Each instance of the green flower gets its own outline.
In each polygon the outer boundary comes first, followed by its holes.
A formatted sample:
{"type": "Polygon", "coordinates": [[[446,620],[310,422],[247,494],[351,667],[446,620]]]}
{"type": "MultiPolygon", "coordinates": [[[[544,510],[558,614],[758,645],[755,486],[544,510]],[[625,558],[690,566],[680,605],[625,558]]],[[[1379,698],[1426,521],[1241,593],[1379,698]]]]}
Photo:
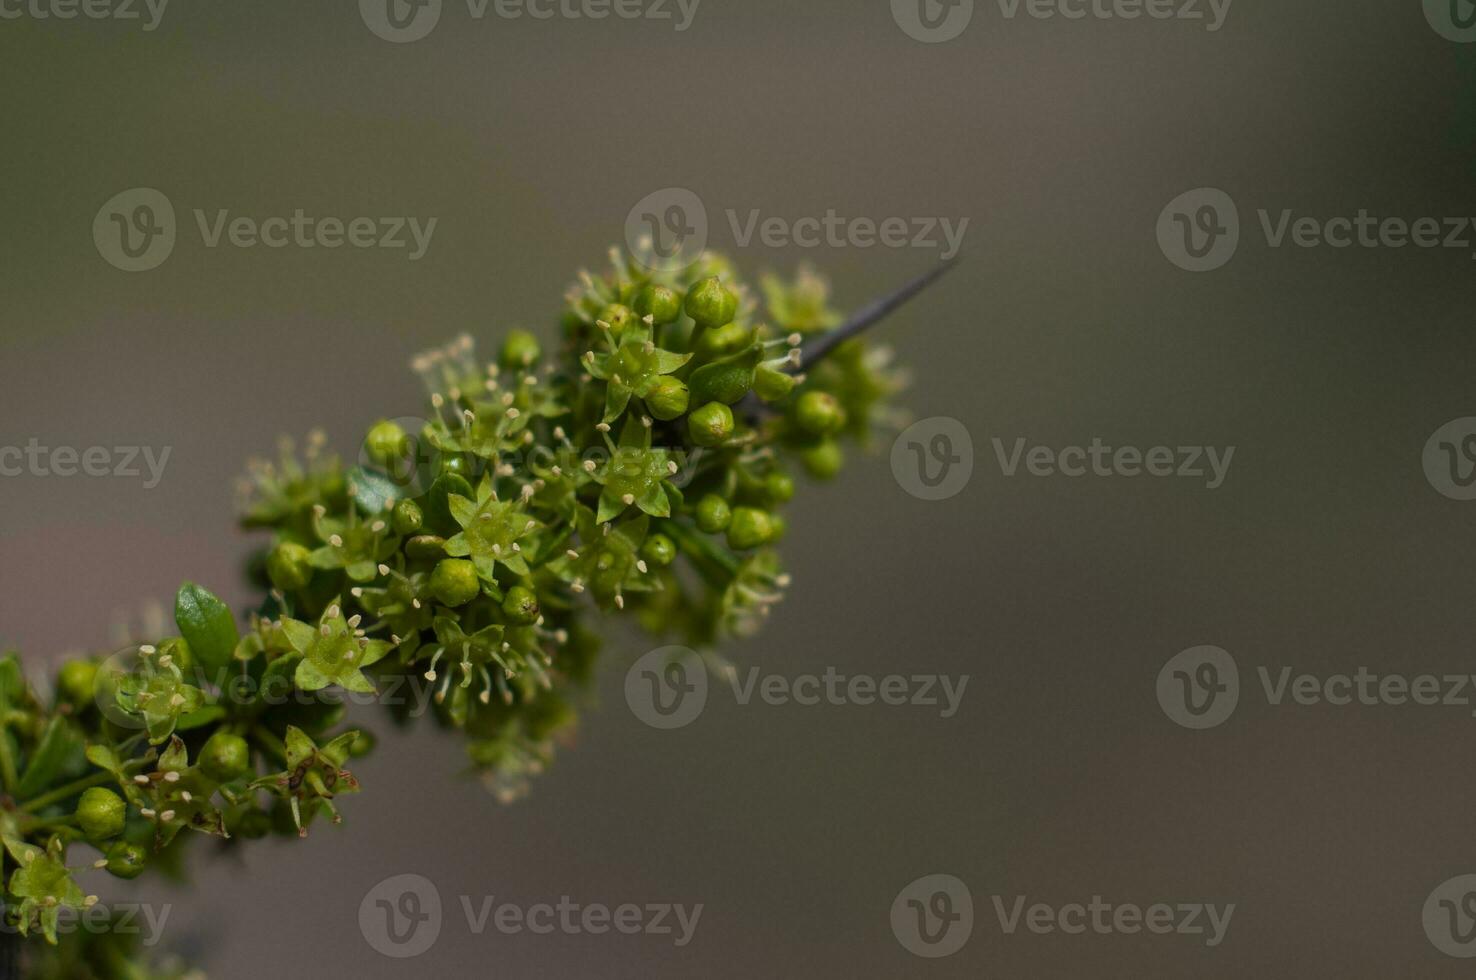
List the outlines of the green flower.
{"type": "Polygon", "coordinates": [[[681,505],[681,495],[668,480],[679,470],[666,449],[651,449],[652,436],[650,427],[627,418],[618,447],[607,439],[612,456],[597,473],[596,480],[603,488],[599,501],[596,522],[603,523],[614,519],[633,505],[651,517],[669,517],[673,507],[681,505]]]}
{"type": "Polygon", "coordinates": [[[362,668],[378,663],[394,646],[386,641],[369,639],[359,627],[361,617],[357,615],[346,619],[336,602],[323,612],[316,628],[306,623],[288,618],[282,619],[282,627],[293,649],[302,656],[295,669],[294,682],[303,691],[315,691],[335,684],[347,690],[363,693],[373,693],[377,689],[362,672],[362,668]]]}
{"type": "Polygon", "coordinates": [[[126,673],[114,673],[104,681],[115,685],[117,705],[127,714],[141,720],[151,743],[158,744],[170,737],[181,718],[201,708],[206,703],[203,692],[185,681],[179,666],[170,656],[161,654],[152,644],[139,647],[139,660],[134,669],[126,673]]]}
{"type": "Polygon", "coordinates": [[[663,376],[671,375],[690,361],[693,355],[673,353],[656,346],[652,341],[650,324],[643,321],[626,329],[617,342],[611,337],[609,329],[605,330],[607,346],[611,347],[611,353],[586,352],[582,362],[590,375],[607,382],[604,421],[612,422],[625,412],[632,395],[645,399],[656,389],[663,376]]]}
{"type": "Polygon", "coordinates": [[[516,575],[524,576],[530,573],[518,541],[534,530],[538,523],[530,518],[520,502],[499,500],[489,477],[484,477],[478,488],[475,501],[457,494],[449,495],[448,502],[451,514],[463,530],[446,541],[445,552],[452,557],[470,557],[482,577],[491,583],[496,567],[500,564],[516,575]]]}
{"type": "Polygon", "coordinates": [[[356,508],[350,506],[346,519],[329,518],[324,507],[320,506],[314,510],[314,529],[324,545],[313,551],[309,559],[313,567],[321,569],[342,569],[354,582],[367,582],[375,579],[378,565],[395,553],[398,547],[398,540],[383,518],[375,517],[368,525],[361,522],[356,508]]]}
{"type": "Polygon", "coordinates": [[[288,726],[284,742],[286,769],[282,772],[263,777],[250,784],[251,789],[264,789],[289,801],[293,818],[300,837],[307,837],[307,825],[319,809],[327,809],[336,824],[342,820],[331,801],[336,795],[357,792],[360,787],[357,778],[342,768],[361,733],[352,731],[340,735],[320,749],[313,740],[297,727],[288,726]]]}
{"type": "Polygon", "coordinates": [[[228,838],[222,813],[213,803],[213,797],[219,785],[198,767],[189,765],[187,749],[178,736],[173,736],[167,748],[159,758],[153,772],[133,776],[131,781],[124,784],[125,792],[143,817],[155,823],[155,850],[161,849],[173,840],[180,830],[187,827],[201,833],[228,838]]]}
{"type": "Polygon", "coordinates": [[[9,889],[12,896],[21,900],[14,913],[17,927],[24,936],[38,926],[50,944],[57,944],[57,927],[62,909],[80,910],[96,904],[98,897],[85,895],[64,863],[65,849],[60,837],[52,837],[44,849],[7,835],[4,840],[6,850],[19,866],[10,878],[9,889]]]}

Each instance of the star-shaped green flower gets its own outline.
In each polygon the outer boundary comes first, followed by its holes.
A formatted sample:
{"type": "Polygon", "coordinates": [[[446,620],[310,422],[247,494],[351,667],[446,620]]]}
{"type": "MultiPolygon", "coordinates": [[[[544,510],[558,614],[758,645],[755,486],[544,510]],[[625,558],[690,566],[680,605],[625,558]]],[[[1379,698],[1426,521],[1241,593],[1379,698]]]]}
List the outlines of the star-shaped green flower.
{"type": "Polygon", "coordinates": [[[553,564],[552,568],[578,592],[588,587],[602,607],[612,605],[623,609],[625,591],[645,591],[657,587],[647,576],[647,567],[638,552],[648,533],[650,519],[644,513],[616,525],[599,523],[589,508],[580,506],[576,520],[581,544],[553,564]]]}
{"type": "Polygon", "coordinates": [[[7,851],[19,866],[10,879],[9,892],[21,901],[16,913],[18,929],[25,936],[38,924],[49,943],[56,945],[59,916],[63,908],[78,910],[89,907],[97,902],[97,896],[86,896],[73,879],[64,862],[65,851],[60,837],[52,837],[45,850],[7,835],[4,841],[7,851]]]}
{"type": "Polygon", "coordinates": [[[445,553],[453,557],[470,557],[481,577],[490,582],[499,563],[517,575],[529,575],[529,568],[521,553],[520,539],[534,530],[537,524],[522,507],[521,502],[499,500],[489,477],[485,476],[478,487],[476,501],[456,494],[448,496],[448,505],[452,515],[463,530],[446,541],[445,553]]]}
{"type": "Polygon", "coordinates": [[[318,569],[343,569],[351,580],[358,582],[367,582],[375,579],[378,565],[397,551],[398,539],[383,518],[376,517],[367,524],[361,522],[356,508],[351,508],[346,520],[329,518],[321,505],[314,513],[314,527],[323,545],[311,553],[309,564],[318,569]]]}
{"type": "Polygon", "coordinates": [[[340,735],[320,749],[313,740],[297,727],[288,726],[285,737],[286,770],[260,778],[251,784],[251,789],[265,789],[289,801],[296,826],[301,837],[307,836],[306,824],[320,807],[328,811],[336,824],[342,820],[331,801],[338,794],[358,792],[360,786],[358,780],[342,767],[360,733],[352,731],[340,735]]]}
{"type": "Polygon", "coordinates": [[[628,328],[616,343],[605,330],[606,344],[613,346],[610,353],[587,352],[583,359],[584,368],[594,377],[607,382],[604,422],[612,422],[624,413],[633,394],[644,399],[664,375],[670,375],[686,364],[694,355],[670,352],[658,347],[651,340],[651,325],[643,321],[628,328]]]}
{"type": "Polygon", "coordinates": [[[173,736],[158,761],[153,773],[138,775],[123,784],[130,801],[139,808],[142,815],[156,823],[156,849],[165,846],[185,827],[210,835],[227,837],[223,814],[212,802],[218,784],[206,776],[198,767],[189,765],[187,748],[178,736],[173,736]]]}
{"type": "Polygon", "coordinates": [[[669,517],[674,505],[680,506],[681,494],[667,480],[679,470],[666,449],[651,449],[651,429],[634,419],[627,419],[621,435],[620,445],[612,448],[612,456],[595,477],[603,487],[595,521],[603,523],[618,517],[627,507],[636,506],[643,512],[654,517],[669,517]]]}
{"type": "Polygon", "coordinates": [[[181,670],[171,657],[160,655],[154,646],[140,646],[139,662],[132,670],[124,673],[116,669],[107,680],[115,685],[117,705],[128,715],[139,720],[147,732],[151,743],[160,744],[172,734],[180,718],[202,707],[206,700],[201,690],[185,682],[181,670]]]}
{"type": "Polygon", "coordinates": [[[303,691],[316,691],[335,683],[347,690],[363,693],[374,693],[375,687],[361,670],[379,661],[393,648],[387,641],[367,639],[358,628],[359,616],[345,619],[338,604],[334,603],[324,611],[316,628],[306,623],[284,617],[281,625],[293,647],[302,658],[295,668],[294,683],[303,691]]]}

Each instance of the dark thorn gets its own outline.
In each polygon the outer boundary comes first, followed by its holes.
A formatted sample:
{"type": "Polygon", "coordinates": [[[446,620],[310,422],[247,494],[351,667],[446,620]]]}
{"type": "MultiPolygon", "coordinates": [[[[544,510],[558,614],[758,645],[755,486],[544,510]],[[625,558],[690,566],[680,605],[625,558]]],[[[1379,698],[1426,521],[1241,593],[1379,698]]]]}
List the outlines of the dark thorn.
{"type": "Polygon", "coordinates": [[[944,262],[909,281],[888,295],[874,301],[852,315],[850,319],[838,327],[801,346],[801,371],[827,355],[837,346],[875,325],[916,296],[957,265],[958,257],[944,262]]]}

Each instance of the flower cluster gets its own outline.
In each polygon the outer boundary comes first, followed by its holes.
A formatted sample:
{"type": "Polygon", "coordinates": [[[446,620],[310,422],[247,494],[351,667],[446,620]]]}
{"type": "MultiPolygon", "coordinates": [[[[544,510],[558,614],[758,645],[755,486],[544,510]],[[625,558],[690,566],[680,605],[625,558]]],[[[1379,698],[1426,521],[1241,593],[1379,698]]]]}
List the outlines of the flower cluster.
{"type": "Polygon", "coordinates": [[[573,732],[578,693],[593,665],[599,615],[627,613],[639,627],[698,647],[753,630],[789,583],[774,546],[787,534],[782,509],[795,492],[795,472],[827,480],[841,467],[843,439],[865,441],[902,381],[880,349],[854,337],[806,363],[805,352],[839,325],[823,280],[806,270],[793,283],[767,278],[756,294],[719,257],[707,254],[680,272],[654,273],[617,252],[604,275],[583,274],[569,296],[552,355],[531,332],[509,331],[490,364],[479,362],[470,337],[415,359],[430,405],[420,424],[386,420],[371,427],[355,460],[339,461],[313,436],[301,457],[289,443],[278,462],[252,464],[244,488],[244,524],[272,536],[252,568],[271,597],[243,620],[207,589],[187,583],[175,598],[176,637],[152,637],[117,656],[70,661],[58,676],[55,696],[42,697],[23,683],[17,658],[0,659],[0,839],[10,862],[5,896],[16,926],[55,941],[59,914],[90,905],[66,860],[69,845],[83,841],[100,852],[92,867],[131,879],[151,864],[172,864],[185,829],[234,844],[275,832],[303,834],[318,815],[339,820],[336,798],[360,788],[347,766],[374,744],[369,733],[344,729],[345,700],[360,694],[405,715],[416,699],[383,697],[389,690],[423,690],[439,723],[464,731],[470,764],[500,798],[516,798],[573,732]]]}

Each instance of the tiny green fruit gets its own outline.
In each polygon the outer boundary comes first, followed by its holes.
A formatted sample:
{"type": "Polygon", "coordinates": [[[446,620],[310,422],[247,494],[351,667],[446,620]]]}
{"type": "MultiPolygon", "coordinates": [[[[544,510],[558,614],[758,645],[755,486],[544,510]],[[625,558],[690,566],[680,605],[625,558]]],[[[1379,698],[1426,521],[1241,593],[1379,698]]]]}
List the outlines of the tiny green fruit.
{"type": "Polygon", "coordinates": [[[698,501],[694,519],[701,530],[708,533],[719,533],[727,529],[732,519],[732,512],[726,500],[715,494],[707,494],[698,501]]]}
{"type": "Polygon", "coordinates": [[[392,521],[395,532],[403,536],[416,534],[422,527],[424,518],[422,508],[413,500],[406,499],[398,502],[393,509],[392,521]]]}
{"type": "Polygon", "coordinates": [[[688,293],[685,303],[685,312],[701,327],[707,328],[720,327],[732,322],[737,313],[738,297],[733,291],[725,286],[718,277],[710,277],[695,284],[688,293]]]}
{"type": "Polygon", "coordinates": [[[800,396],[795,407],[795,420],[800,429],[809,434],[819,436],[829,436],[837,433],[844,427],[846,420],[845,412],[837,399],[827,392],[817,391],[809,391],[800,396]]]}
{"type": "Polygon", "coordinates": [[[219,730],[208,739],[199,754],[198,763],[207,776],[219,782],[228,782],[246,774],[251,768],[249,747],[246,741],[237,735],[219,730]]]}
{"type": "Polygon", "coordinates": [[[653,416],[663,421],[675,420],[687,411],[690,401],[690,393],[687,385],[679,379],[663,375],[645,399],[646,404],[653,416]]]}
{"type": "Polygon", "coordinates": [[[784,503],[793,498],[795,491],[795,486],[793,478],[785,472],[776,470],[765,477],[764,488],[765,492],[769,499],[776,503],[784,503]]]}
{"type": "Polygon", "coordinates": [[[522,586],[516,586],[508,590],[501,607],[503,614],[513,623],[519,625],[531,625],[538,620],[540,612],[537,596],[532,590],[522,586]]]}
{"type": "Polygon", "coordinates": [[[275,587],[284,591],[293,591],[305,587],[312,577],[311,552],[307,547],[295,542],[285,541],[278,543],[269,554],[267,561],[268,576],[275,587]]]}
{"type": "Polygon", "coordinates": [[[127,804],[120,796],[111,790],[100,787],[92,787],[82,793],[76,811],[77,820],[84,833],[93,840],[101,840],[117,836],[123,831],[126,821],[127,804]]]}
{"type": "Polygon", "coordinates": [[[470,560],[449,558],[440,561],[433,570],[430,581],[430,588],[436,599],[444,605],[451,607],[461,606],[470,601],[480,593],[481,587],[475,565],[470,560]]]}
{"type": "Polygon", "coordinates": [[[733,510],[732,520],[727,530],[727,539],[730,546],[738,550],[745,550],[757,547],[771,540],[774,530],[772,519],[768,512],[753,507],[738,507],[733,510]]]}
{"type": "Polygon", "coordinates": [[[727,405],[719,402],[709,402],[691,413],[688,418],[688,428],[692,439],[697,445],[705,447],[715,447],[727,440],[733,433],[735,423],[732,411],[727,405]]]}
{"type": "Polygon", "coordinates": [[[648,562],[659,567],[664,567],[671,564],[675,560],[676,554],[676,547],[671,538],[663,534],[653,533],[646,539],[641,548],[641,555],[648,562]]]}
{"type": "Polygon", "coordinates": [[[120,840],[111,845],[106,853],[106,870],[117,877],[130,880],[138,877],[145,869],[147,858],[147,850],[142,845],[120,840]]]}
{"type": "Polygon", "coordinates": [[[639,291],[634,301],[636,313],[642,317],[651,316],[655,324],[662,325],[675,321],[682,312],[682,296],[671,288],[655,284],[648,284],[639,291]]]}
{"type": "Polygon", "coordinates": [[[382,465],[386,465],[400,458],[404,453],[408,438],[403,428],[394,421],[384,420],[374,425],[368,432],[365,442],[366,452],[373,461],[382,465]]]}
{"type": "Polygon", "coordinates": [[[826,480],[834,478],[842,468],[844,461],[844,454],[838,443],[832,439],[823,439],[819,443],[805,449],[801,455],[802,462],[810,474],[817,479],[826,480]]]}
{"type": "Polygon", "coordinates": [[[63,665],[58,676],[58,687],[63,699],[74,705],[81,705],[91,701],[94,695],[94,683],[96,678],[97,666],[94,662],[87,660],[72,660],[63,665]]]}
{"type": "Polygon", "coordinates": [[[765,402],[776,402],[788,396],[796,386],[797,380],[794,376],[762,363],[755,371],[752,390],[765,402]]]}
{"type": "Polygon", "coordinates": [[[526,330],[512,330],[506,335],[499,354],[499,364],[504,370],[514,371],[528,368],[536,362],[541,355],[541,348],[535,336],[526,330]]]}
{"type": "Polygon", "coordinates": [[[635,314],[626,306],[619,304],[611,304],[603,309],[597,319],[608,324],[613,334],[618,338],[636,321],[635,314]]]}
{"type": "Polygon", "coordinates": [[[737,404],[752,388],[756,371],[763,355],[762,345],[755,344],[737,353],[706,364],[694,371],[688,380],[693,399],[699,403],[713,401],[728,405],[737,404]]]}

